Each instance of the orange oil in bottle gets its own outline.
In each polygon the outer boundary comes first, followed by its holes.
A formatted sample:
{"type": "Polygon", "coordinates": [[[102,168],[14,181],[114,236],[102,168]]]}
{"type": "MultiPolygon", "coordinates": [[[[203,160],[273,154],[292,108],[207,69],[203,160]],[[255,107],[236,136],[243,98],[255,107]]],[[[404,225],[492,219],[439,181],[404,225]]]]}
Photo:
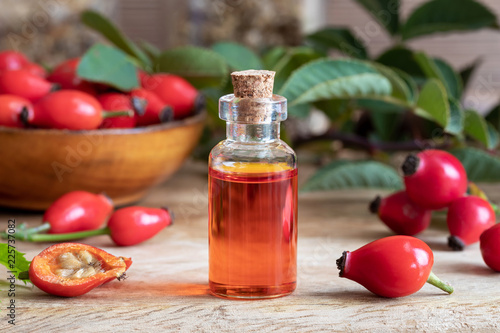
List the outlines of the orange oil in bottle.
{"type": "Polygon", "coordinates": [[[293,169],[283,163],[274,164],[258,163],[234,163],[229,166],[220,166],[216,168],[209,168],[209,286],[212,293],[220,297],[235,298],[269,298],[283,296],[289,294],[295,289],[296,283],[297,223],[297,169],[293,169]]]}

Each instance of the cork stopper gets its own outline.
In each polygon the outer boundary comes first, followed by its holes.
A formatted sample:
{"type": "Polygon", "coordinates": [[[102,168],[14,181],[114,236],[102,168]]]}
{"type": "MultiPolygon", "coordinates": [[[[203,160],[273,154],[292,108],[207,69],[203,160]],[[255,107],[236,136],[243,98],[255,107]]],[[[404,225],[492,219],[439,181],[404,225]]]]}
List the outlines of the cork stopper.
{"type": "Polygon", "coordinates": [[[271,98],[273,95],[273,88],[275,72],[274,71],[260,70],[245,70],[231,73],[234,90],[234,96],[238,98],[271,98]]]}

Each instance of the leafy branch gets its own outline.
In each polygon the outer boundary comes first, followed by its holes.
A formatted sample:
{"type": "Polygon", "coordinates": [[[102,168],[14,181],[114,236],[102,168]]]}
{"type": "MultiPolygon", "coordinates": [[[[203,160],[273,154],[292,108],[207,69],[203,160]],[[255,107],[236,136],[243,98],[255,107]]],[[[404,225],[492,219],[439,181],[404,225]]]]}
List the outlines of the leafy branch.
{"type": "MultiPolygon", "coordinates": [[[[392,45],[376,57],[371,57],[364,43],[346,27],[329,27],[305,36],[303,45],[294,47],[277,46],[259,53],[243,45],[232,42],[219,42],[208,48],[191,46],[160,50],[145,42],[135,43],[123,34],[108,20],[96,12],[88,11],[81,16],[84,24],[102,34],[113,46],[95,45],[83,57],[78,72],[86,80],[108,83],[123,91],[137,86],[137,70],[172,73],[184,77],[205,94],[210,118],[205,136],[207,145],[213,144],[213,138],[221,134],[224,123],[217,119],[218,97],[232,92],[229,72],[252,68],[276,71],[275,92],[288,98],[289,115],[297,121],[310,115],[313,109],[321,111],[328,119],[331,127],[323,134],[313,135],[286,131],[283,136],[295,147],[304,147],[306,143],[328,140],[339,140],[346,146],[364,150],[375,156],[378,151],[390,152],[418,150],[426,148],[451,149],[464,164],[471,180],[500,181],[500,177],[490,172],[500,165],[500,158],[493,152],[499,146],[500,106],[495,108],[485,117],[461,104],[463,93],[476,69],[481,63],[479,59],[459,73],[444,59],[432,57],[407,45],[408,41],[436,34],[445,34],[483,29],[499,29],[496,15],[480,2],[473,0],[461,0],[458,6],[456,0],[430,0],[415,8],[404,21],[400,16],[400,0],[356,0],[385,30],[392,40],[392,45]],[[346,58],[330,58],[331,51],[341,52],[346,58]]],[[[357,161],[344,161],[341,166],[325,166],[310,180],[322,185],[318,187],[306,185],[307,189],[329,189],[359,186],[387,186],[382,182],[367,177],[374,177],[373,164],[357,161]],[[352,173],[339,172],[348,169],[347,163],[352,163],[352,173]]]]}

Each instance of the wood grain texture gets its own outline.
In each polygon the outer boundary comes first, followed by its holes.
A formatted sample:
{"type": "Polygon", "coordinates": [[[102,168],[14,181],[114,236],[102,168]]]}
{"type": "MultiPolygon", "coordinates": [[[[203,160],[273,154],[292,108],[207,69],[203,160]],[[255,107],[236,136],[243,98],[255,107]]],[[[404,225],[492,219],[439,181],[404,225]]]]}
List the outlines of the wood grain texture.
{"type": "Polygon", "coordinates": [[[182,164],[197,144],[203,128],[205,112],[184,120],[134,129],[114,129],[87,131],[32,130],[0,128],[0,154],[2,161],[0,165],[0,206],[28,209],[45,209],[57,198],[63,194],[73,190],[84,190],[96,193],[104,192],[114,200],[115,204],[119,205],[131,203],[141,198],[149,188],[162,182],[172,175],[182,164]]]}
{"type": "MultiPolygon", "coordinates": [[[[150,192],[140,204],[148,206],[168,205],[176,214],[176,223],[151,240],[134,247],[115,247],[106,235],[84,241],[89,244],[100,247],[113,254],[132,257],[134,262],[128,272],[129,279],[121,282],[114,281],[80,297],[69,299],[50,296],[37,289],[18,286],[16,292],[17,319],[16,329],[25,332],[114,332],[118,331],[227,332],[327,332],[335,331],[352,332],[491,332],[500,330],[500,274],[489,270],[482,261],[477,243],[459,253],[448,250],[446,244],[447,233],[443,221],[434,222],[420,237],[429,244],[435,254],[434,273],[453,284],[456,292],[449,296],[428,284],[414,295],[397,299],[388,299],[375,296],[356,283],[338,277],[335,261],[344,250],[353,250],[368,242],[392,234],[367,209],[368,202],[378,193],[374,191],[350,191],[302,194],[299,198],[298,289],[290,296],[272,300],[254,301],[235,301],[220,299],[207,294],[208,265],[207,222],[207,165],[189,163],[176,176],[150,192]]],[[[12,211],[0,213],[0,227],[5,228],[8,218],[15,217],[18,223],[25,221],[35,225],[40,222],[41,215],[12,211]]],[[[16,247],[30,259],[50,244],[30,244],[17,241],[16,247]]],[[[486,191],[496,200],[500,199],[499,186],[487,186],[486,191]]],[[[302,181],[310,174],[311,168],[302,165],[299,173],[302,181]]],[[[3,308],[6,288],[3,270],[0,284],[3,308]]],[[[7,327],[6,319],[0,320],[0,331],[7,327]]]]}

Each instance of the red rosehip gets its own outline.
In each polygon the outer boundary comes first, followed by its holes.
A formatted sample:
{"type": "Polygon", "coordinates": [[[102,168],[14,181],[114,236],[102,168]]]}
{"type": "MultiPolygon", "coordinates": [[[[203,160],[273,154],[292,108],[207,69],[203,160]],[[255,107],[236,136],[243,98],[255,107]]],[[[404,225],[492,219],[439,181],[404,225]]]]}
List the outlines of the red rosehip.
{"type": "Polygon", "coordinates": [[[370,205],[370,211],[373,213],[377,213],[382,222],[384,222],[391,230],[397,234],[411,236],[419,233],[427,228],[431,221],[431,211],[420,207],[410,200],[405,191],[401,191],[392,194],[388,197],[382,198],[378,195],[370,205]]]}
{"type": "Polygon", "coordinates": [[[404,180],[406,187],[406,191],[410,199],[418,205],[424,208],[431,209],[440,209],[446,207],[454,200],[464,195],[467,189],[467,176],[464,168],[458,159],[449,153],[441,150],[426,150],[414,155],[412,154],[408,156],[402,166],[402,169],[405,175],[404,180]]]}
{"type": "Polygon", "coordinates": [[[455,200],[448,206],[447,220],[447,224],[451,235],[448,239],[448,245],[455,251],[463,250],[465,246],[478,242],[483,231],[489,228],[495,224],[495,214],[489,202],[476,196],[467,196],[455,200]]]}
{"type": "Polygon", "coordinates": [[[172,224],[172,218],[167,208],[151,208],[135,206],[130,206],[118,210],[114,212],[108,222],[109,233],[113,241],[120,246],[129,246],[138,244],[153,237],[154,236],[163,229],[172,224]]]}
{"type": "Polygon", "coordinates": [[[487,266],[496,271],[500,272],[500,224],[496,224],[483,232],[480,237],[480,246],[481,252],[483,259],[487,266]]]}
{"type": "Polygon", "coordinates": [[[28,64],[24,65],[22,69],[27,71],[33,74],[34,75],[44,78],[47,76],[47,73],[45,69],[41,66],[37,64],[33,63],[26,63],[28,64]]]}
{"type": "Polygon", "coordinates": [[[104,118],[111,117],[118,117],[127,114],[132,117],[133,115],[130,111],[118,112],[106,112],[102,110],[102,106],[96,98],[84,92],[76,90],[63,90],[51,93],[35,104],[34,110],[36,114],[31,124],[41,127],[58,129],[81,130],[85,130],[98,129],[104,118]]]}
{"type": "Polygon", "coordinates": [[[24,54],[16,51],[9,50],[0,52],[0,71],[4,71],[17,70],[23,68],[29,61],[24,54]]]}
{"type": "Polygon", "coordinates": [[[3,72],[0,76],[0,94],[10,94],[19,96],[27,99],[34,103],[51,92],[54,88],[54,85],[50,82],[39,76],[35,75],[24,69],[12,70],[3,72]]]}
{"type": "Polygon", "coordinates": [[[32,121],[34,116],[32,103],[25,98],[13,95],[0,95],[0,126],[14,127],[19,128],[25,127],[28,122],[32,121]]]}
{"type": "MultiPolygon", "coordinates": [[[[133,110],[132,102],[130,96],[120,93],[104,93],[106,94],[98,95],[98,99],[104,109],[111,112],[116,111],[133,110]]],[[[124,116],[119,117],[115,117],[104,119],[101,124],[99,128],[131,128],[135,127],[137,122],[136,117],[124,116]]]]}
{"type": "Polygon", "coordinates": [[[392,236],[376,240],[352,252],[346,251],[337,261],[337,266],[340,271],[339,276],[352,280],[362,285],[375,294],[385,297],[400,297],[412,294],[421,289],[424,284],[428,282],[451,294],[454,291],[452,287],[438,279],[431,271],[434,262],[433,253],[426,243],[416,238],[408,236],[392,236]]]}
{"type": "Polygon", "coordinates": [[[172,109],[168,106],[154,93],[148,90],[142,88],[138,88],[131,91],[129,95],[138,100],[144,101],[144,110],[142,113],[138,113],[136,117],[137,121],[137,126],[146,126],[163,122],[167,122],[173,119],[173,114],[172,109]]]}
{"type": "Polygon", "coordinates": [[[170,74],[155,74],[150,76],[139,73],[142,87],[153,92],[167,105],[171,106],[173,110],[175,119],[180,119],[190,115],[194,110],[196,99],[198,95],[198,91],[186,80],[178,76],[170,74]]]}
{"type": "Polygon", "coordinates": [[[52,203],[50,207],[44,212],[43,221],[50,224],[50,228],[48,232],[54,234],[59,234],[99,229],[105,224],[113,209],[113,203],[108,197],[102,194],[96,194],[84,191],[73,191],[65,194],[52,203]]]}
{"type": "Polygon", "coordinates": [[[77,68],[81,58],[74,58],[66,61],[58,65],[50,74],[47,79],[51,82],[56,83],[60,85],[62,89],[73,89],[80,90],[92,95],[96,95],[96,91],[92,83],[84,80],[77,75],[77,68]]]}

